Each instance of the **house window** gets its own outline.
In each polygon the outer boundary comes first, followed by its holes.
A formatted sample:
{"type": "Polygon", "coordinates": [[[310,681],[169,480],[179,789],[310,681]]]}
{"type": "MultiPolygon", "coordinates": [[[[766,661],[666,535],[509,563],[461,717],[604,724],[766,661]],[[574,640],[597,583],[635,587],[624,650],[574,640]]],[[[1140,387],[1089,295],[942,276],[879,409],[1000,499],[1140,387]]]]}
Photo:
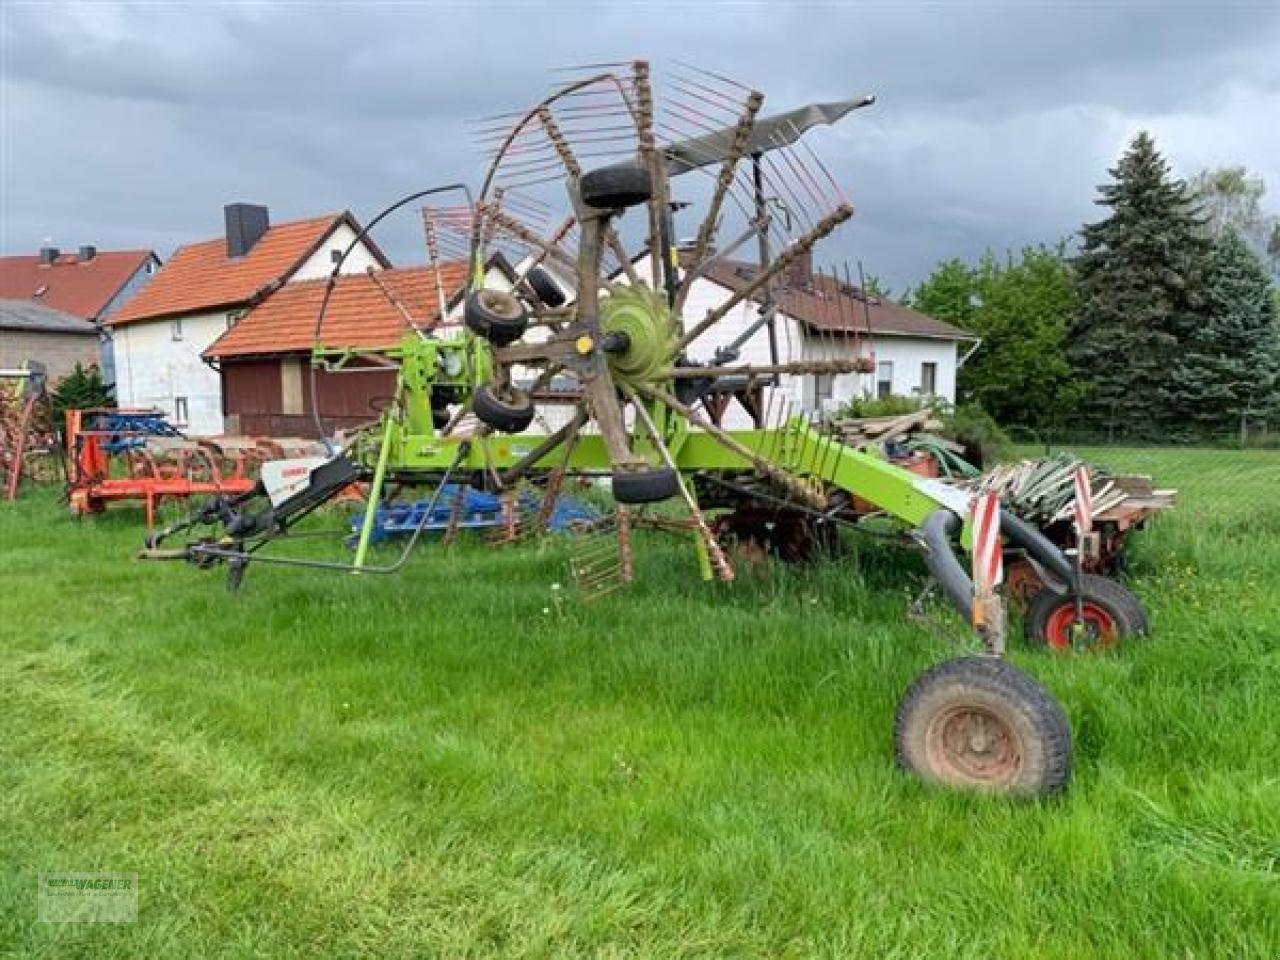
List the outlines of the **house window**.
{"type": "Polygon", "coordinates": [[[188,416],[188,399],[185,397],[174,397],[174,423],[178,426],[185,426],[189,423],[188,416]]]}
{"type": "Polygon", "coordinates": [[[333,248],[329,250],[331,263],[336,264],[342,261],[343,257],[343,253],[341,249],[333,248]]]}
{"type": "Polygon", "coordinates": [[[929,396],[934,396],[937,392],[937,362],[922,362],[921,368],[920,391],[922,395],[929,396]]]}
{"type": "Polygon", "coordinates": [[[821,411],[824,407],[824,403],[831,400],[834,394],[834,375],[828,374],[815,375],[814,390],[815,408],[821,411]]]}
{"type": "Polygon", "coordinates": [[[181,318],[177,318],[171,321],[171,339],[174,341],[180,341],[184,339],[183,322],[181,318]]]}
{"type": "Polygon", "coordinates": [[[892,395],[893,389],[893,361],[880,361],[877,365],[876,394],[877,398],[886,398],[892,395]]]}

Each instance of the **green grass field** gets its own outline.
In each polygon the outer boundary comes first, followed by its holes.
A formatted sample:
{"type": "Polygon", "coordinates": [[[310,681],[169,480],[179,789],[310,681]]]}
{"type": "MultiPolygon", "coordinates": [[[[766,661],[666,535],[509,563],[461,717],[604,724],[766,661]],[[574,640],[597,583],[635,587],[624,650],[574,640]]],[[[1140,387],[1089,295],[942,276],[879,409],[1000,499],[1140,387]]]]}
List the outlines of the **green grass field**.
{"type": "Polygon", "coordinates": [[[1164,452],[1121,455],[1185,491],[1178,511],[1140,538],[1131,584],[1151,610],[1153,638],[1102,658],[1064,660],[1016,646],[1012,658],[1042,679],[1068,708],[1077,742],[1077,779],[1065,799],[1024,804],[927,789],[894,768],[890,728],[897,698],[918,670],[973,646],[962,624],[945,610],[919,624],[904,613],[924,574],[918,557],[871,543],[838,565],[750,574],[733,586],[698,583],[691,551],[657,540],[640,551],[638,585],[584,608],[565,584],[564,546],[423,548],[397,578],[255,568],[238,596],[225,593],[222,574],[131,560],[141,535],[139,514],[125,509],[81,524],[63,516],[51,494],[0,507],[0,868],[0,955],[19,957],[1111,957],[1277,957],[1280,941],[1280,453],[1164,452]],[[54,925],[36,921],[36,875],[49,871],[136,871],[142,888],[136,924],[54,925]]]}

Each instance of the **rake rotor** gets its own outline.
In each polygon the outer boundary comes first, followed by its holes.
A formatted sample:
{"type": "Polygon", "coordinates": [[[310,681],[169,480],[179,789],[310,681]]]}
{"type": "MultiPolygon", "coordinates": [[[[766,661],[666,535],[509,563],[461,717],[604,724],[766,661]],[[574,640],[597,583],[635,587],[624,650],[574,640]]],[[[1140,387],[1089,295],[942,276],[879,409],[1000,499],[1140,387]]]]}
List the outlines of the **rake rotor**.
{"type": "MultiPolygon", "coordinates": [[[[530,425],[553,382],[562,420],[566,401],[574,431],[599,432],[608,451],[615,500],[636,505],[680,496],[691,509],[697,530],[708,530],[674,466],[672,451],[692,424],[738,454],[744,445],[717,425],[726,404],[737,397],[759,426],[793,413],[782,378],[865,372],[868,360],[841,350],[778,350],[777,300],[808,267],[814,247],[851,216],[852,209],[821,162],[798,141],[801,130],[870,101],[860,101],[762,121],[763,94],[695,67],[679,66],[657,91],[648,63],[639,61],[566,74],[548,95],[525,111],[483,118],[470,134],[488,162],[474,208],[427,212],[427,234],[431,255],[457,256],[464,242],[471,275],[464,313],[465,325],[492,345],[492,375],[475,389],[471,409],[493,431],[518,433],[530,425]],[[756,259],[740,284],[712,303],[691,303],[695,282],[723,258],[744,253],[756,259]],[[676,219],[689,220],[694,205],[702,211],[688,243],[677,242],[676,219]],[[742,363],[743,348],[758,334],[768,341],[767,356],[742,363]],[[498,257],[511,268],[506,282],[495,286],[486,269],[498,257]],[[685,174],[697,203],[675,199],[685,174]],[[746,329],[724,332],[753,307],[755,312],[746,329]]],[[[753,461],[781,490],[812,500],[811,490],[749,449],[753,461]]],[[[719,568],[713,538],[707,532],[712,565],[719,568]]]]}

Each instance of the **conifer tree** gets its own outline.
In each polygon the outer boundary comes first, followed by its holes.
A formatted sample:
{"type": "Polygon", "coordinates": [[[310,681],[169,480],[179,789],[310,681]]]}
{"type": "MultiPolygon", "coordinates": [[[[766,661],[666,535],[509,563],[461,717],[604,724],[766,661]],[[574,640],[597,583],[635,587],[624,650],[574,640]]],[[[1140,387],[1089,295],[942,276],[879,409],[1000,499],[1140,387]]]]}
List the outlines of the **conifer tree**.
{"type": "Polygon", "coordinates": [[[1184,350],[1181,392],[1194,400],[1190,419],[1200,433],[1220,435],[1247,427],[1248,422],[1280,411],[1280,322],[1276,314],[1276,301],[1266,268],[1238,231],[1231,229],[1215,243],[1208,277],[1207,308],[1202,324],[1184,350]]]}
{"type": "Polygon", "coordinates": [[[1083,244],[1076,263],[1079,309],[1072,328],[1068,353],[1075,375],[1087,392],[1081,406],[1082,425],[1107,429],[1117,434],[1165,434],[1184,425],[1193,405],[1186,392],[1183,350],[1201,323],[1205,307],[1204,289],[1210,246],[1186,183],[1172,177],[1150,134],[1140,131],[1110,174],[1113,182],[1101,186],[1096,203],[1109,209],[1107,218],[1082,228],[1083,244]]]}

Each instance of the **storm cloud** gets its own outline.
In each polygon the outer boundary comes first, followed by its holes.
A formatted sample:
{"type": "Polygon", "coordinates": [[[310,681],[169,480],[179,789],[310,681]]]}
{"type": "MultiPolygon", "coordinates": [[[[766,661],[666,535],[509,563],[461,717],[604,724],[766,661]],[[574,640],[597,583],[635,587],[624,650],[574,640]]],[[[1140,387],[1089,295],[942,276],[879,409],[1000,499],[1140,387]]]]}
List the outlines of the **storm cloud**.
{"type": "MultiPolygon", "coordinates": [[[[1182,176],[1209,165],[1242,163],[1267,180],[1280,207],[1280,5],[1273,3],[1014,3],[786,4],[782,3],[196,4],[26,3],[0,2],[0,250],[31,252],[48,238],[59,246],[153,247],[166,257],[176,245],[219,233],[222,204],[236,199],[267,203],[277,221],[348,208],[365,220],[396,196],[436,183],[478,177],[479,157],[465,136],[465,120],[526,105],[549,86],[555,65],[637,58],[697,63],[765,91],[767,112],[872,91],[880,102],[811,138],[858,213],[840,240],[842,255],[859,258],[897,289],[924,276],[939,259],[1066,237],[1095,215],[1094,188],[1135,130],[1148,127],[1182,176]]],[[[397,261],[421,259],[412,231],[403,227],[384,243],[397,261]]]]}

